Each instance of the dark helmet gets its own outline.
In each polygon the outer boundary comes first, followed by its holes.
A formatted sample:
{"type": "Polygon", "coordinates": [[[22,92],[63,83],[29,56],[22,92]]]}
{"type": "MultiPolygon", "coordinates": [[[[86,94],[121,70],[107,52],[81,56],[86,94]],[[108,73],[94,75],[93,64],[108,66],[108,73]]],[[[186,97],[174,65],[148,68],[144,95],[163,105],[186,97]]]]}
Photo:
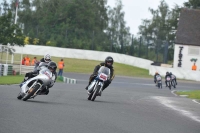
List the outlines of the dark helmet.
{"type": "Polygon", "coordinates": [[[105,65],[109,67],[113,65],[114,61],[112,57],[111,56],[107,56],[109,57],[106,57],[105,61],[105,65]],[[109,63],[109,64],[108,65],[108,63],[109,63]]]}
{"type": "Polygon", "coordinates": [[[55,71],[56,73],[57,66],[55,62],[49,62],[48,65],[48,69],[52,69],[54,73],[55,71]]]}
{"type": "Polygon", "coordinates": [[[166,72],[166,75],[170,74],[168,73],[170,72],[166,72]]]}
{"type": "Polygon", "coordinates": [[[169,72],[170,75],[172,75],[172,72],[169,72]]]}

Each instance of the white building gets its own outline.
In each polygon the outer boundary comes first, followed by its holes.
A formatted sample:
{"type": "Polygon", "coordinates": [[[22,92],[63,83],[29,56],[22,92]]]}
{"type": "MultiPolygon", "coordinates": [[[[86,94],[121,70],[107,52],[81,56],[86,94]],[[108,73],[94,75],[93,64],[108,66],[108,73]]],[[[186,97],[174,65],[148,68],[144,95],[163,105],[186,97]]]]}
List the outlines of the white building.
{"type": "Polygon", "coordinates": [[[173,67],[176,68],[181,68],[189,70],[191,70],[192,66],[195,63],[190,61],[196,59],[197,59],[196,65],[197,67],[197,71],[200,71],[200,10],[188,9],[182,9],[180,16],[178,27],[176,35],[175,47],[174,56],[174,60],[173,67]]]}

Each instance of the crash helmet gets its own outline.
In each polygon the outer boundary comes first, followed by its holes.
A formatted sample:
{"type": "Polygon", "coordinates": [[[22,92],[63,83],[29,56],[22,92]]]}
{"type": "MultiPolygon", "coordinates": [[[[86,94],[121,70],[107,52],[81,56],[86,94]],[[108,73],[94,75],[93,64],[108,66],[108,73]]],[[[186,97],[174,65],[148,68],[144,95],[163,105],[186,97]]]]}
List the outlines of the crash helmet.
{"type": "Polygon", "coordinates": [[[109,57],[106,57],[105,61],[105,65],[109,67],[113,65],[114,61],[112,57],[111,56],[107,56],[109,57]]]}
{"type": "Polygon", "coordinates": [[[51,61],[51,57],[50,54],[46,54],[45,56],[44,54],[44,60],[47,64],[48,63],[51,61]]]}
{"type": "Polygon", "coordinates": [[[166,72],[166,75],[169,75],[169,72],[166,72]]]}
{"type": "Polygon", "coordinates": [[[158,72],[155,72],[155,75],[158,75],[158,72]]]}
{"type": "Polygon", "coordinates": [[[53,71],[51,72],[56,72],[57,67],[56,63],[51,61],[52,62],[49,62],[47,66],[49,70],[53,71]]]}

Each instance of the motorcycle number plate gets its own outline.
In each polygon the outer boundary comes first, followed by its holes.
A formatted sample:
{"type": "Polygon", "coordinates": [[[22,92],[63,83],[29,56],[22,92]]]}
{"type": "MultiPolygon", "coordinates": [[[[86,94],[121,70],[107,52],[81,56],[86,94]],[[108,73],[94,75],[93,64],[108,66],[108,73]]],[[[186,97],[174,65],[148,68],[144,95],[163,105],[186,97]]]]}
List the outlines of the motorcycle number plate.
{"type": "Polygon", "coordinates": [[[105,81],[106,79],[107,81],[107,76],[103,74],[99,74],[101,75],[99,77],[105,81]]]}

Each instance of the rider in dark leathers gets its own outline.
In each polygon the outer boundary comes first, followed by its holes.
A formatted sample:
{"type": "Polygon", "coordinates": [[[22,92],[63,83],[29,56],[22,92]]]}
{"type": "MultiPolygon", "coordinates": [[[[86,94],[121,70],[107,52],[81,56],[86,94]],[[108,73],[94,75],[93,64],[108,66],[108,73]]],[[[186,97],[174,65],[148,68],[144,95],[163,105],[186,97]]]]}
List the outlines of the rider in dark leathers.
{"type": "Polygon", "coordinates": [[[174,76],[174,80],[177,86],[177,82],[176,77],[173,73],[172,75],[172,72],[168,73],[170,74],[170,77],[174,76]]]}
{"type": "Polygon", "coordinates": [[[165,79],[165,83],[167,88],[167,77],[170,77],[171,79],[171,76],[169,72],[166,72],[165,79]]]}
{"type": "Polygon", "coordinates": [[[98,73],[98,69],[99,70],[101,66],[105,66],[109,68],[110,70],[110,76],[111,78],[104,83],[103,90],[107,87],[108,87],[110,83],[111,83],[114,78],[115,74],[114,75],[114,70],[113,66],[112,66],[114,61],[112,57],[110,56],[108,56],[105,60],[105,62],[101,63],[94,68],[94,72],[93,73],[90,77],[89,79],[89,83],[86,87],[85,89],[87,90],[89,85],[90,85],[90,83],[94,80],[98,73]]]}

